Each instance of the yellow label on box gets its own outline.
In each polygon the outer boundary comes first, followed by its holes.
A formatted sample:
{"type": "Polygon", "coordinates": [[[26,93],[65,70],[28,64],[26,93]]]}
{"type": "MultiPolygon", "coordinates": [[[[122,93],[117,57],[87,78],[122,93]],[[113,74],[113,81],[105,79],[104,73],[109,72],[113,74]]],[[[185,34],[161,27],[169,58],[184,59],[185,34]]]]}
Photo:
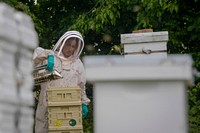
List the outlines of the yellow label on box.
{"type": "Polygon", "coordinates": [[[58,126],[58,127],[62,125],[62,122],[59,120],[55,120],[54,122],[54,126],[58,126]]]}

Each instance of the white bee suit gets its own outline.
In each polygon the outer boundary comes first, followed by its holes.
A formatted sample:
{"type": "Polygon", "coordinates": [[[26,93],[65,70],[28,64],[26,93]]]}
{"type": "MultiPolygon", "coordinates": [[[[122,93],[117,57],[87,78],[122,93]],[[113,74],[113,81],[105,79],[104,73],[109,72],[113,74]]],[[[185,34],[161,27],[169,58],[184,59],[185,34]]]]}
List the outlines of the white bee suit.
{"type": "Polygon", "coordinates": [[[79,86],[81,87],[81,91],[82,103],[84,103],[88,105],[90,102],[86,94],[85,89],[86,80],[85,75],[85,70],[82,62],[79,58],[84,46],[84,42],[82,37],[80,33],[76,31],[68,31],[60,38],[54,47],[53,50],[49,50],[41,48],[41,47],[36,48],[33,55],[33,60],[35,65],[41,65],[47,58],[48,54],[54,54],[54,69],[55,69],[64,77],[61,79],[55,80],[41,84],[41,89],[40,93],[39,100],[36,112],[35,129],[35,133],[48,133],[48,123],[47,102],[47,90],[48,86],[79,86]],[[78,47],[74,54],[68,58],[65,58],[62,53],[62,49],[67,39],[72,38],[70,37],[74,37],[79,39],[78,43],[78,47]]]}

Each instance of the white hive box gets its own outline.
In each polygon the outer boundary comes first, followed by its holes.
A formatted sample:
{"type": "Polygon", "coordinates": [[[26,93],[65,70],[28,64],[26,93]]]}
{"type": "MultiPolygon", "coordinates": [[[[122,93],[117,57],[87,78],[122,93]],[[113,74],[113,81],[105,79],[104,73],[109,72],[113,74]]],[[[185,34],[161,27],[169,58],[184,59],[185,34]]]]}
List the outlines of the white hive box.
{"type": "Polygon", "coordinates": [[[22,12],[16,12],[15,15],[15,19],[18,24],[19,32],[20,32],[21,44],[22,44],[24,48],[26,48],[30,50],[34,50],[38,45],[38,36],[36,30],[35,32],[34,24],[31,17],[26,14],[25,14],[22,12]]]}
{"type": "Polygon", "coordinates": [[[16,68],[17,74],[18,72],[17,78],[17,82],[19,82],[20,86],[19,97],[20,95],[21,104],[27,106],[33,106],[34,104],[34,98],[32,90],[34,85],[34,81],[32,76],[33,68],[32,55],[33,51],[38,45],[38,37],[33,24],[31,17],[21,12],[16,12],[14,16],[16,21],[18,25],[20,36],[21,47],[18,52],[18,60],[16,68]]]}
{"type": "Polygon", "coordinates": [[[8,76],[8,78],[13,77],[14,73],[15,65],[15,53],[17,52],[18,46],[20,40],[19,37],[19,33],[17,27],[17,25],[14,19],[14,10],[5,4],[1,3],[0,4],[0,42],[1,56],[1,62],[0,66],[2,70],[5,70],[5,74],[4,72],[2,77],[6,78],[4,77],[8,76]]]}
{"type": "Polygon", "coordinates": [[[19,124],[18,128],[20,132],[21,133],[32,133],[34,125],[34,120],[33,115],[34,117],[34,112],[33,108],[24,106],[20,108],[20,116],[18,120],[18,126],[19,124]]]}
{"type": "Polygon", "coordinates": [[[16,11],[11,7],[3,3],[0,3],[0,53],[1,51],[0,58],[1,63],[0,66],[1,71],[0,76],[0,120],[1,124],[0,128],[0,132],[5,133],[28,133],[33,131],[33,115],[34,109],[29,107],[34,103],[33,93],[32,90],[33,86],[32,69],[33,71],[32,58],[32,53],[34,48],[38,45],[37,41],[37,35],[30,17],[25,14],[21,12],[16,11]]]}
{"type": "Polygon", "coordinates": [[[34,106],[34,98],[33,91],[32,91],[34,83],[33,84],[33,79],[32,75],[28,75],[30,76],[26,76],[26,77],[23,81],[21,86],[20,87],[19,95],[20,99],[20,103],[24,106],[34,106]]]}
{"type": "Polygon", "coordinates": [[[0,92],[1,90],[0,97],[0,102],[5,102],[9,104],[13,104],[17,105],[19,104],[18,91],[17,93],[16,82],[14,81],[17,81],[13,78],[3,78],[2,80],[1,78],[0,85],[0,92]]]}
{"type": "Polygon", "coordinates": [[[3,3],[0,3],[0,39],[1,59],[0,70],[1,68],[0,83],[0,91],[1,89],[0,98],[1,96],[0,100],[1,102],[5,102],[9,104],[18,104],[19,102],[17,95],[15,74],[15,55],[17,51],[19,45],[18,45],[20,40],[19,38],[19,34],[18,30],[17,25],[14,19],[14,9],[13,9],[9,6],[3,3]]]}
{"type": "Polygon", "coordinates": [[[19,57],[18,66],[17,66],[20,72],[22,72],[24,76],[29,75],[27,76],[31,75],[32,75],[32,74],[34,67],[32,59],[33,51],[30,50],[30,49],[23,47],[22,46],[19,52],[19,57]]]}
{"type": "Polygon", "coordinates": [[[143,57],[132,59],[126,59],[122,56],[87,56],[83,59],[86,69],[86,75],[87,81],[94,83],[94,129],[95,133],[187,133],[187,102],[186,89],[189,83],[193,83],[192,64],[192,60],[190,56],[178,55],[168,55],[169,58],[163,59],[143,57]]]}
{"type": "Polygon", "coordinates": [[[164,59],[167,55],[167,49],[168,33],[167,31],[164,31],[160,32],[153,32],[135,33],[121,34],[121,42],[124,46],[124,53],[126,58],[128,58],[134,56],[140,57],[141,56],[155,56],[159,58],[160,56],[161,58],[164,57],[164,59]]]}
{"type": "Polygon", "coordinates": [[[16,130],[15,124],[17,123],[15,123],[17,120],[17,105],[5,103],[1,102],[0,107],[0,132],[3,133],[14,133],[16,130]]]}
{"type": "MultiPolygon", "coordinates": [[[[17,25],[14,19],[14,11],[15,13],[14,9],[7,5],[3,3],[0,3],[0,19],[1,17],[0,22],[0,36],[1,40],[5,40],[9,41],[14,42],[14,43],[19,42],[19,36],[18,32],[17,25]]],[[[13,50],[11,46],[10,49],[11,50],[13,50]]]]}
{"type": "Polygon", "coordinates": [[[15,19],[18,25],[19,32],[20,36],[20,49],[18,49],[16,64],[16,69],[17,77],[16,81],[18,85],[20,103],[20,107],[19,112],[20,110],[20,116],[18,119],[18,124],[17,128],[20,133],[31,133],[33,132],[34,124],[34,107],[33,109],[34,103],[34,96],[32,90],[34,86],[34,81],[32,75],[33,68],[32,55],[33,51],[38,45],[38,37],[34,27],[34,25],[30,16],[21,12],[16,12],[15,15],[15,19]]]}
{"type": "Polygon", "coordinates": [[[17,80],[18,81],[20,85],[20,89],[19,94],[22,106],[23,105],[32,106],[34,105],[34,101],[33,90],[32,92],[34,85],[34,81],[32,75],[33,70],[32,55],[32,51],[24,46],[23,46],[20,51],[19,56],[17,68],[16,70],[18,75],[17,80]]]}

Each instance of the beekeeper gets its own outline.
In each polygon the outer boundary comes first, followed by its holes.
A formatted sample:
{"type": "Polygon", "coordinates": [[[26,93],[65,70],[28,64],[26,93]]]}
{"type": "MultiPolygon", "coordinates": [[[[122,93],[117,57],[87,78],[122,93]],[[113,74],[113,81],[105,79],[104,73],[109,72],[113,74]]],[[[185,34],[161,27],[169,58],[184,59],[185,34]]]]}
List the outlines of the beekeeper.
{"type": "Polygon", "coordinates": [[[83,49],[84,45],[84,41],[82,35],[77,31],[68,31],[60,37],[60,38],[57,42],[52,50],[44,49],[40,47],[36,48],[33,54],[33,58],[34,64],[35,66],[40,65],[46,60],[49,54],[53,54],[54,56],[54,69],[56,69],[63,77],[62,79],[54,80],[47,82],[41,84],[41,89],[40,93],[39,100],[36,112],[35,129],[35,133],[48,133],[48,122],[47,101],[47,87],[50,86],[80,86],[81,90],[81,98],[83,105],[87,105],[86,106],[90,103],[90,99],[87,97],[86,92],[85,84],[86,84],[85,72],[83,64],[79,57],[83,49]]]}

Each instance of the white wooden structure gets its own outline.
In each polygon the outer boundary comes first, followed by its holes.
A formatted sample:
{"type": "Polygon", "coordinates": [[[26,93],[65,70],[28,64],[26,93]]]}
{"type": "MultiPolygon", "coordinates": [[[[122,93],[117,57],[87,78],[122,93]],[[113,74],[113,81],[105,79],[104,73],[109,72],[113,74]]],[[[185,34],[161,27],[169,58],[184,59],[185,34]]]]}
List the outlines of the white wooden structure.
{"type": "Polygon", "coordinates": [[[34,28],[32,20],[29,16],[21,12],[15,10],[11,7],[4,3],[0,3],[0,63],[0,123],[0,133],[33,133],[34,115],[33,117],[34,111],[33,107],[34,103],[33,91],[32,93],[33,86],[33,82],[32,73],[33,69],[32,58],[32,53],[34,49],[38,46],[38,41],[37,34],[34,28]]]}
{"type": "Polygon", "coordinates": [[[167,56],[167,50],[168,32],[166,31],[163,31],[159,32],[151,32],[137,33],[133,33],[121,34],[121,43],[123,44],[124,48],[124,53],[126,58],[135,57],[146,56],[151,57],[153,56],[159,58],[166,58],[167,56]]]}
{"type": "Polygon", "coordinates": [[[187,103],[186,88],[193,82],[192,67],[192,58],[188,55],[168,55],[168,58],[163,59],[144,57],[145,56],[132,59],[121,56],[88,56],[84,57],[84,61],[86,68],[86,73],[87,81],[93,83],[94,87],[94,132],[97,133],[187,133],[187,103]]]}

